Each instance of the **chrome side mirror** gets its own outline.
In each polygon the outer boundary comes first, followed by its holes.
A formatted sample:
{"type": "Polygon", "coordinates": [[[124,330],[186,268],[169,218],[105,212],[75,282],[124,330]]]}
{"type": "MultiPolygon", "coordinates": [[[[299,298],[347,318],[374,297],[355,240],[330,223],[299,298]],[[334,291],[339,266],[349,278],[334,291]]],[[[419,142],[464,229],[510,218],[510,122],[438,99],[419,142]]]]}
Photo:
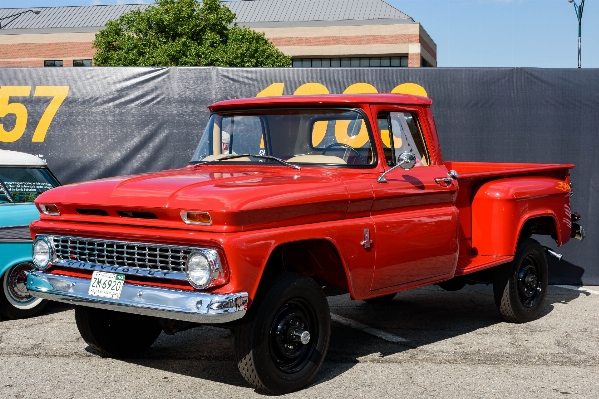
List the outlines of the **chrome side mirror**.
{"type": "Polygon", "coordinates": [[[405,170],[408,170],[414,167],[416,163],[416,157],[413,153],[407,152],[405,152],[400,155],[399,155],[397,160],[398,162],[398,166],[405,170]]]}
{"type": "Polygon", "coordinates": [[[397,159],[397,164],[393,167],[385,172],[377,178],[377,182],[382,183],[386,183],[387,181],[385,175],[396,169],[400,167],[405,170],[408,170],[414,167],[416,163],[416,157],[413,153],[407,152],[403,152],[397,159]]]}

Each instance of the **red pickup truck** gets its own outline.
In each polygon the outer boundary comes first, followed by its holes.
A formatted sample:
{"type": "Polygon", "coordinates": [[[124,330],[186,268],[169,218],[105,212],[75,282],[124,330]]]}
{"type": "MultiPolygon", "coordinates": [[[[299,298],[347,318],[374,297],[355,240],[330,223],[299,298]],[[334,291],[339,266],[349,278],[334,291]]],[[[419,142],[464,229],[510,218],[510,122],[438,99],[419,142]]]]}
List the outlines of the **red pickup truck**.
{"type": "Polygon", "coordinates": [[[130,357],[150,347],[162,330],[170,334],[205,323],[234,330],[238,368],[247,382],[262,391],[279,395],[308,385],[324,361],[330,338],[330,316],[326,295],[349,293],[352,299],[378,302],[391,300],[397,292],[434,283],[453,291],[469,283],[492,283],[498,312],[507,322],[526,322],[537,318],[546,296],[548,277],[546,253],[560,256],[532,239],[533,235],[550,235],[558,246],[585,234],[570,206],[571,186],[569,171],[574,165],[448,162],[443,160],[431,110],[431,99],[406,95],[380,94],[261,98],[224,101],[210,105],[211,116],[190,164],[180,169],[133,176],[111,178],[60,187],[40,195],[36,201],[42,218],[31,225],[36,269],[28,275],[27,290],[36,297],[76,304],[76,322],[83,339],[102,356],[130,357]]]}

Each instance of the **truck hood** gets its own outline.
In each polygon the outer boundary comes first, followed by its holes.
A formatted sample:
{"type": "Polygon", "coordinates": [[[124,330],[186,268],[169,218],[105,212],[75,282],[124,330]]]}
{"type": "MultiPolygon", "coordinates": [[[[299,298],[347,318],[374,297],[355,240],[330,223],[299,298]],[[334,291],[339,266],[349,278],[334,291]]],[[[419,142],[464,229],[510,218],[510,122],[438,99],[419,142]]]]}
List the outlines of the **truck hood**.
{"type": "Polygon", "coordinates": [[[60,217],[41,215],[46,220],[64,220],[151,226],[155,227],[184,228],[212,231],[242,231],[343,219],[346,214],[349,198],[345,185],[324,170],[319,173],[289,170],[285,167],[261,167],[254,170],[226,171],[224,167],[205,166],[195,169],[189,168],[142,175],[110,178],[55,188],[39,196],[35,204],[57,204],[61,213],[60,217]],[[186,225],[181,218],[180,211],[199,211],[211,213],[212,226],[186,225]]]}

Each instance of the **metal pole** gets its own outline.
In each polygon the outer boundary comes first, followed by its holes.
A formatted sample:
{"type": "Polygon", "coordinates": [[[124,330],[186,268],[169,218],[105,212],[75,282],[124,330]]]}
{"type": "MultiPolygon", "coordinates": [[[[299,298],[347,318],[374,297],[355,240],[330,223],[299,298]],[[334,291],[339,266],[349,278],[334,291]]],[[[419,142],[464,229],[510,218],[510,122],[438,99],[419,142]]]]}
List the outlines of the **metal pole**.
{"type": "Polygon", "coordinates": [[[579,35],[578,42],[578,68],[581,68],[581,38],[579,35]]]}
{"type": "Polygon", "coordinates": [[[584,7],[585,0],[582,0],[580,6],[576,4],[577,3],[573,0],[568,0],[573,3],[577,19],[579,24],[578,29],[578,68],[581,68],[581,33],[582,19],[584,7]]]}

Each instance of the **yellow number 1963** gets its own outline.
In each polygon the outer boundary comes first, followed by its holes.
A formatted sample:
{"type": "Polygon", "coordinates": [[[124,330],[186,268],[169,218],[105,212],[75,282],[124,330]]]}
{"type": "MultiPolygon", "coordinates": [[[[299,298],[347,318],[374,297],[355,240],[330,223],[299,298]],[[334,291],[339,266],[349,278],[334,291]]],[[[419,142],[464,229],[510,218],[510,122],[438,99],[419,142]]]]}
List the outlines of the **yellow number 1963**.
{"type": "MultiPolygon", "coordinates": [[[[2,86],[0,89],[0,118],[3,118],[10,114],[14,114],[16,119],[13,129],[9,131],[5,130],[3,123],[0,123],[0,142],[14,142],[21,138],[25,131],[28,119],[28,113],[27,108],[23,104],[16,102],[11,102],[9,97],[28,97],[31,93],[31,86],[2,86]]],[[[39,121],[32,138],[32,142],[43,142],[45,138],[50,125],[59,108],[67,96],[69,91],[69,86],[37,86],[34,93],[34,97],[53,97],[39,121]]]]}

